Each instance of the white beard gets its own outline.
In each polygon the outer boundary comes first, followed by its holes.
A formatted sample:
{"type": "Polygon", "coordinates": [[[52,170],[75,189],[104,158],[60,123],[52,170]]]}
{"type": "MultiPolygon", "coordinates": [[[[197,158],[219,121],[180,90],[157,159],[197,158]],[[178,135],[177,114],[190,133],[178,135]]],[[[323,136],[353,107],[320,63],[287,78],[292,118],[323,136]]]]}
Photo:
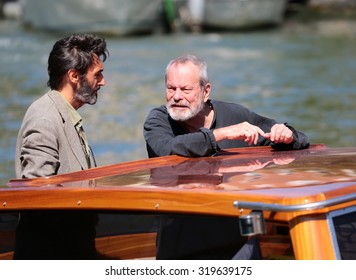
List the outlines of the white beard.
{"type": "Polygon", "coordinates": [[[167,103],[166,107],[169,114],[172,119],[176,121],[181,121],[181,122],[189,120],[193,118],[200,112],[201,112],[204,107],[204,103],[202,99],[200,103],[199,101],[199,105],[195,108],[190,107],[189,104],[183,104],[188,106],[183,110],[175,110],[174,107],[172,109],[171,105],[176,103],[172,102],[167,103]]]}

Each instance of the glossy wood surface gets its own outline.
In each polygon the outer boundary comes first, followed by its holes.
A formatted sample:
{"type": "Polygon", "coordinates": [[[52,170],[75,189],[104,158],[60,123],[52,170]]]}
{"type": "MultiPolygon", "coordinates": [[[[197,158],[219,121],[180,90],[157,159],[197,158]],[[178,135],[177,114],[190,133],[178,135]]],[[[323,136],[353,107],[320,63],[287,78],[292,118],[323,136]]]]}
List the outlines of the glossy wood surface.
{"type": "Polygon", "coordinates": [[[138,234],[134,234],[120,235],[97,238],[96,241],[96,248],[102,259],[116,259],[120,260],[129,259],[155,259],[156,247],[156,233],[140,233],[138,234]]]}
{"type": "MultiPolygon", "coordinates": [[[[100,167],[78,172],[42,178],[9,181],[8,186],[0,187],[0,210],[4,212],[19,212],[27,210],[44,210],[57,209],[111,211],[125,211],[133,212],[199,214],[237,216],[250,213],[250,209],[236,209],[233,205],[234,201],[241,201],[271,203],[283,205],[296,205],[328,200],[356,193],[356,148],[329,148],[322,145],[314,145],[308,149],[297,151],[275,151],[268,147],[262,147],[226,150],[213,157],[191,158],[172,156],[141,160],[100,167]]],[[[353,200],[322,209],[284,212],[276,212],[264,211],[264,216],[268,224],[281,223],[290,231],[284,236],[272,231],[261,237],[261,247],[264,258],[334,259],[335,255],[325,214],[330,211],[356,205],[356,201],[353,200]]],[[[98,240],[97,247],[108,258],[145,258],[154,256],[154,234],[148,234],[149,238],[144,235],[131,235],[123,237],[109,236],[98,240]]],[[[1,256],[5,258],[11,257],[11,253],[6,253],[1,256]]]]}
{"type": "Polygon", "coordinates": [[[317,260],[332,260],[336,259],[336,256],[334,250],[329,227],[324,214],[312,214],[314,215],[299,216],[294,219],[290,221],[290,234],[293,244],[294,252],[296,259],[312,260],[316,259],[317,260]]]}
{"type": "MultiPolygon", "coordinates": [[[[95,243],[96,248],[99,255],[99,259],[108,260],[140,259],[155,259],[155,247],[156,233],[150,232],[148,233],[127,234],[121,235],[116,235],[104,237],[96,238],[95,243]]],[[[13,259],[13,252],[11,247],[11,250],[5,251],[0,251],[0,260],[9,260],[13,259]]],[[[8,240],[9,238],[0,232],[0,237],[4,240],[8,240]]],[[[14,239],[14,233],[12,233],[10,238],[14,239]]],[[[0,243],[0,249],[4,249],[3,248],[0,243]]]]}
{"type": "MultiPolygon", "coordinates": [[[[6,187],[0,188],[0,210],[11,211],[42,209],[84,209],[130,211],[191,213],[233,216],[249,213],[249,210],[237,209],[233,206],[233,201],[244,201],[274,203],[285,205],[293,205],[321,201],[356,192],[356,167],[355,162],[356,148],[328,148],[322,145],[315,145],[308,149],[297,151],[276,151],[268,147],[261,147],[227,150],[213,157],[193,158],[170,156],[111,165],[78,172],[48,177],[23,180],[11,180],[6,187]]],[[[288,221],[298,215],[309,213],[323,213],[337,208],[355,205],[356,201],[353,201],[325,209],[283,213],[265,213],[265,218],[288,221]]]]}

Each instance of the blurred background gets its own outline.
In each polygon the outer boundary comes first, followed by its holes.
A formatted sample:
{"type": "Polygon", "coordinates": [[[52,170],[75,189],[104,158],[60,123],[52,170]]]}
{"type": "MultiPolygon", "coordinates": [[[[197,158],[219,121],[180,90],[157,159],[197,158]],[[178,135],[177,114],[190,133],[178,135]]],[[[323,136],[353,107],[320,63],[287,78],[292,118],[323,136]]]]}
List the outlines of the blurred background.
{"type": "Polygon", "coordinates": [[[14,177],[14,159],[16,138],[25,112],[28,106],[47,91],[47,59],[54,42],[65,35],[80,32],[93,32],[103,35],[107,39],[110,56],[105,63],[106,86],[100,89],[98,103],[93,106],[86,105],[80,109],[88,136],[99,165],[103,165],[139,159],[147,157],[143,135],[143,124],[146,116],[151,109],[165,103],[164,70],[170,59],[186,53],[194,54],[207,61],[212,89],[212,98],[239,103],[261,114],[292,125],[308,135],[312,143],[324,143],[329,146],[355,146],[356,130],[356,0],[306,0],[302,1],[274,0],[134,0],[45,0],[0,1],[0,82],[1,86],[0,121],[1,126],[0,149],[0,185],[5,185],[8,180],[14,177]]]}

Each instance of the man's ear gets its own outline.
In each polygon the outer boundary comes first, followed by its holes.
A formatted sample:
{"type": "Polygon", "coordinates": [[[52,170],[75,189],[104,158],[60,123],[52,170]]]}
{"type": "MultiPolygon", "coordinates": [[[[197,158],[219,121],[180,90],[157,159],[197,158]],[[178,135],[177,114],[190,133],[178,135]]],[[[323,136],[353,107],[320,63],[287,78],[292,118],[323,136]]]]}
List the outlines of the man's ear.
{"type": "Polygon", "coordinates": [[[211,84],[209,83],[207,83],[204,88],[204,102],[208,102],[207,101],[210,97],[211,84]]]}
{"type": "Polygon", "coordinates": [[[69,81],[70,82],[74,84],[78,84],[79,82],[79,76],[76,70],[72,69],[69,69],[67,73],[69,81]]]}

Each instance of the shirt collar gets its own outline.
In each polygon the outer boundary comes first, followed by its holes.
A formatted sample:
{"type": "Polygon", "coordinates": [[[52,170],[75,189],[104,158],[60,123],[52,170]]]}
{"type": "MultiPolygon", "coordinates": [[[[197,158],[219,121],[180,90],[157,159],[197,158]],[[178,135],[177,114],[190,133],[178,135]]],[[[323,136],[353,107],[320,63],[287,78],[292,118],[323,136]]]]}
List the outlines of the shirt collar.
{"type": "Polygon", "coordinates": [[[215,129],[216,127],[216,116],[217,114],[214,107],[213,101],[210,99],[208,99],[207,103],[208,103],[210,107],[214,110],[214,114],[212,123],[210,129],[215,129]]]}
{"type": "Polygon", "coordinates": [[[65,105],[67,109],[67,111],[71,120],[73,124],[77,130],[82,126],[82,118],[80,115],[68,101],[60,94],[61,97],[64,101],[65,105]]]}

